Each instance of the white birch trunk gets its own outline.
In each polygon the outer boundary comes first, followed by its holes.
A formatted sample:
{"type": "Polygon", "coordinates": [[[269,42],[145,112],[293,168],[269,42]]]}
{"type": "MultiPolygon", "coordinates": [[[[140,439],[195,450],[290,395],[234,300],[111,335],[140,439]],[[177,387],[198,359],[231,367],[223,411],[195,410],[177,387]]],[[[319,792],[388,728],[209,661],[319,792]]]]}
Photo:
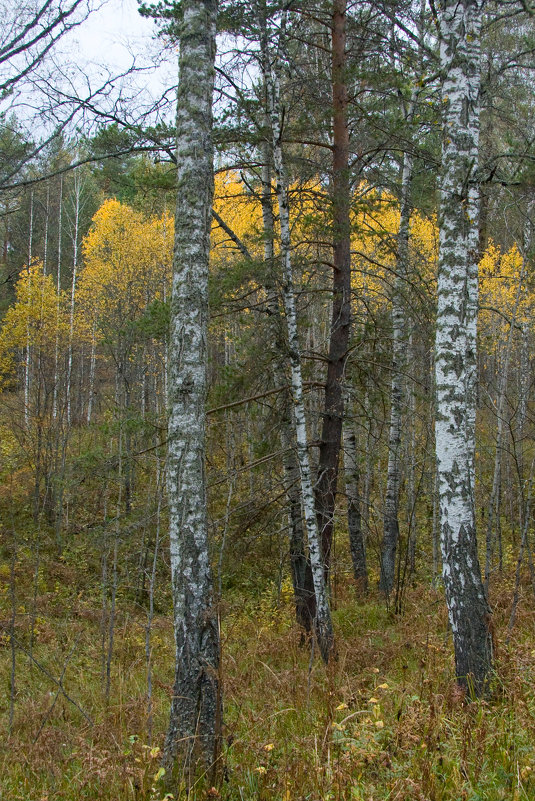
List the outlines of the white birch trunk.
{"type": "MultiPolygon", "coordinates": [[[[292,415],[288,395],[284,392],[283,405],[280,424],[280,437],[283,453],[282,457],[289,510],[289,521],[290,525],[289,548],[290,564],[297,623],[309,634],[312,630],[315,613],[315,593],[310,581],[310,568],[305,548],[305,535],[303,519],[299,466],[296,454],[292,415]]],[[[274,225],[271,178],[271,145],[266,140],[263,147],[262,196],[261,200],[263,221],[264,249],[264,261],[266,266],[267,278],[265,286],[269,313],[271,340],[271,346],[276,356],[273,363],[273,369],[276,386],[284,386],[287,382],[285,365],[286,341],[282,331],[283,321],[281,316],[275,278],[274,225]]]]}
{"type": "Polygon", "coordinates": [[[494,544],[498,538],[500,549],[500,569],[502,560],[501,555],[500,512],[502,467],[506,395],[509,373],[509,368],[513,342],[514,332],[518,315],[518,310],[523,291],[523,283],[525,268],[525,261],[523,260],[507,339],[502,363],[498,365],[498,386],[496,406],[497,423],[496,442],[493,479],[487,517],[485,567],[485,587],[488,592],[490,578],[493,568],[494,544]]]}
{"type": "Polygon", "coordinates": [[[90,364],[89,387],[88,398],[87,415],[86,420],[89,425],[91,421],[94,397],[95,371],[96,365],[96,322],[94,320],[92,330],[90,364]]]}
{"type": "Polygon", "coordinates": [[[57,300],[55,355],[54,364],[53,401],[53,419],[56,420],[58,409],[59,353],[59,333],[60,311],[61,276],[62,238],[62,216],[63,194],[63,175],[60,178],[60,191],[58,211],[58,254],[56,284],[57,300]]]}
{"type": "Polygon", "coordinates": [[[74,169],[74,204],[73,215],[74,213],[72,238],[73,244],[73,265],[71,285],[70,318],[69,316],[69,334],[67,368],[66,394],[67,410],[67,427],[69,427],[71,422],[71,393],[73,349],[75,299],[77,278],[78,262],[78,248],[79,228],[80,206],[82,187],[82,180],[78,169],[74,169]]]}
{"type": "MultiPolygon", "coordinates": [[[[405,152],[403,159],[401,187],[400,222],[398,237],[396,265],[396,276],[392,296],[392,354],[391,399],[388,460],[381,554],[380,590],[388,597],[393,589],[397,549],[399,537],[399,496],[401,477],[400,461],[402,418],[404,399],[404,382],[405,348],[404,338],[405,315],[403,304],[403,294],[406,288],[406,278],[408,266],[410,210],[410,192],[413,164],[412,154],[405,152]]],[[[412,120],[417,95],[413,91],[408,118],[408,123],[412,120]]]]}
{"type": "Polygon", "coordinates": [[[48,245],[49,223],[50,192],[50,187],[47,181],[46,203],[45,212],[45,225],[44,238],[43,261],[43,273],[46,277],[47,273],[48,245]]]}
{"type": "Polygon", "coordinates": [[[476,335],[478,292],[477,260],[478,246],[478,191],[475,183],[478,158],[479,121],[480,47],[482,0],[442,0],[440,11],[442,94],[444,118],[443,167],[441,190],[437,328],[436,335],[436,383],[437,403],[436,438],[441,546],[443,561],[443,577],[455,651],[457,681],[472,695],[484,693],[492,663],[489,617],[490,612],[481,577],[477,548],[474,501],[475,424],[476,404],[476,335]]]}
{"type": "MultiPolygon", "coordinates": [[[[416,566],[417,526],[416,504],[417,500],[416,477],[416,407],[415,388],[412,375],[406,375],[406,386],[408,419],[407,426],[408,430],[407,455],[407,518],[408,540],[408,568],[411,575],[415,572],[416,566]]],[[[417,354],[415,353],[412,328],[412,321],[408,342],[409,358],[412,364],[416,363],[417,354]]]]}
{"type": "Polygon", "coordinates": [[[211,212],[213,192],[212,99],[214,76],[216,17],[217,8],[215,0],[184,0],[180,50],[177,120],[177,156],[178,174],[169,359],[168,488],[175,655],[175,679],[169,726],[164,748],[164,764],[169,770],[178,754],[186,782],[190,783],[198,760],[209,766],[217,761],[220,737],[219,636],[217,616],[213,603],[213,584],[209,550],[205,468],[205,406],[207,383],[208,278],[211,212]]]}
{"type": "Polygon", "coordinates": [[[371,416],[370,388],[366,385],[364,401],[366,424],[365,468],[365,472],[363,484],[362,513],[362,521],[365,539],[370,536],[371,528],[371,522],[370,518],[371,508],[371,497],[373,478],[374,458],[376,442],[375,427],[375,421],[371,416]]]}
{"type": "MultiPolygon", "coordinates": [[[[360,474],[358,460],[357,440],[354,427],[346,415],[343,421],[343,440],[345,485],[347,500],[347,509],[350,551],[353,569],[353,574],[359,590],[365,594],[368,589],[368,578],[365,541],[363,531],[360,504],[360,474]]],[[[346,409],[348,404],[346,399],[346,409]]]]}
{"type": "Polygon", "coordinates": [[[277,76],[268,68],[265,75],[271,126],[274,169],[279,212],[283,277],[283,299],[286,319],[291,370],[291,388],[299,467],[300,471],[303,508],[307,531],[309,554],[316,600],[315,630],[322,657],[328,662],[334,643],[334,637],[325,580],[322,552],[316,517],[315,502],[307,443],[307,436],[303,394],[300,347],[297,324],[297,317],[291,259],[291,241],[287,181],[282,158],[279,91],[277,76]]]}
{"type": "Polygon", "coordinates": [[[27,320],[26,343],[24,383],[24,418],[26,431],[28,430],[30,421],[30,394],[31,372],[31,355],[30,334],[29,307],[31,295],[31,270],[33,254],[33,226],[34,204],[34,196],[32,190],[30,198],[30,213],[29,230],[28,253],[28,315],[27,320]]]}

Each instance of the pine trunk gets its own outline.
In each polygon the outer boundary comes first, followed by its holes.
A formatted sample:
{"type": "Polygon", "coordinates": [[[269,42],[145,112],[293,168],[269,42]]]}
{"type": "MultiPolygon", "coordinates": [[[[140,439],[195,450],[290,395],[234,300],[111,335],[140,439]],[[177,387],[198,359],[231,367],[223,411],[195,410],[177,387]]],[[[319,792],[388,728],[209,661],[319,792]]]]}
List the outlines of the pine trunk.
{"type": "Polygon", "coordinates": [[[344,410],[344,400],[342,384],[349,345],[351,321],[351,272],[350,233],[349,137],[347,117],[347,89],[345,81],[346,57],[345,51],[346,37],[346,0],[334,0],[332,22],[332,48],[333,158],[332,198],[333,224],[333,300],[327,373],[319,452],[318,475],[315,493],[318,527],[321,535],[325,572],[328,577],[332,539],[344,410]]]}

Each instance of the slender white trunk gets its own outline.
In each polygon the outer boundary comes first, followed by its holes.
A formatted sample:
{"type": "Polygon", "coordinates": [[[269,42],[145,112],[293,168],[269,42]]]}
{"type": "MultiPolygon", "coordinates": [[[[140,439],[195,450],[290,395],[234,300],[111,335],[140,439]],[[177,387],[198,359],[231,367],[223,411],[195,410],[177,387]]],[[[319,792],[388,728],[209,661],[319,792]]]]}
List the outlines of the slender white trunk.
{"type": "MultiPolygon", "coordinates": [[[[297,622],[309,634],[312,630],[315,613],[315,593],[310,581],[310,569],[305,548],[305,532],[303,522],[300,475],[296,452],[290,398],[284,392],[283,405],[280,424],[280,439],[283,453],[282,457],[289,510],[289,521],[290,527],[289,546],[290,564],[297,622]]],[[[286,339],[282,329],[284,324],[280,313],[278,293],[276,287],[274,241],[275,230],[272,200],[271,171],[271,145],[266,141],[263,146],[262,203],[264,247],[264,260],[267,272],[266,289],[270,324],[271,346],[275,355],[273,369],[276,386],[284,386],[287,382],[285,359],[287,351],[286,339]]]]}
{"type": "Polygon", "coordinates": [[[49,217],[50,195],[50,187],[47,181],[46,205],[45,210],[45,222],[44,241],[43,264],[43,274],[47,276],[48,241],[49,229],[49,217]]]}
{"type": "Polygon", "coordinates": [[[79,221],[80,217],[82,185],[82,180],[79,170],[75,168],[74,175],[74,196],[72,229],[73,259],[69,324],[69,334],[67,368],[66,395],[67,409],[67,427],[69,427],[71,422],[71,388],[73,353],[74,321],[75,313],[75,302],[78,262],[79,221]]]}
{"type": "Polygon", "coordinates": [[[56,420],[58,409],[59,353],[59,332],[60,310],[61,276],[62,236],[62,211],[63,189],[63,175],[60,178],[60,189],[58,213],[58,255],[56,285],[57,298],[56,321],[56,335],[55,348],[54,371],[53,406],[53,419],[56,420]]]}
{"type": "Polygon", "coordinates": [[[498,359],[498,384],[496,405],[497,425],[493,481],[488,507],[486,535],[485,584],[487,592],[493,567],[494,546],[497,538],[501,555],[500,509],[501,493],[502,463],[504,432],[506,393],[509,375],[509,368],[515,328],[517,323],[518,311],[523,292],[523,284],[525,269],[525,261],[523,261],[516,294],[514,307],[511,315],[509,331],[501,364],[498,359]]]}
{"type": "MultiPolygon", "coordinates": [[[[381,554],[381,566],[380,589],[386,596],[390,595],[394,582],[397,549],[399,537],[399,496],[401,477],[400,463],[402,416],[404,401],[404,383],[405,351],[406,345],[404,341],[405,314],[403,296],[406,289],[409,250],[410,192],[413,164],[413,155],[406,151],[403,158],[401,188],[400,223],[397,241],[396,275],[392,295],[392,352],[391,399],[388,460],[381,554]]],[[[411,99],[408,117],[409,125],[412,120],[416,99],[415,91],[411,99]]]]}
{"type": "Polygon", "coordinates": [[[92,331],[90,365],[89,385],[89,389],[87,413],[87,423],[90,424],[92,416],[93,403],[94,397],[95,371],[96,365],[96,323],[94,320],[92,331]]]}
{"type": "MultiPolygon", "coordinates": [[[[363,531],[360,504],[360,474],[358,460],[357,438],[355,433],[354,426],[346,414],[343,423],[343,441],[345,485],[346,490],[349,538],[350,550],[353,568],[353,574],[359,590],[366,594],[368,587],[368,578],[365,541],[363,531]]],[[[348,405],[346,400],[346,409],[348,405]]]]}
{"type": "Polygon", "coordinates": [[[312,482],[307,440],[300,347],[297,323],[297,316],[291,259],[291,241],[287,182],[282,158],[279,91],[278,78],[266,62],[266,81],[272,138],[272,150],[279,214],[283,278],[282,284],[291,368],[291,387],[298,459],[300,471],[302,499],[307,530],[310,560],[316,600],[316,613],[315,626],[319,647],[324,660],[328,661],[334,642],[334,637],[325,580],[321,543],[316,519],[315,500],[312,482]]]}
{"type": "Polygon", "coordinates": [[[30,198],[30,214],[29,229],[28,252],[28,303],[27,318],[26,341],[25,366],[24,379],[24,414],[25,428],[28,429],[30,420],[30,395],[31,373],[31,355],[30,332],[30,315],[31,293],[31,270],[33,254],[33,227],[34,205],[34,195],[32,190],[30,198]]]}
{"type": "Polygon", "coordinates": [[[364,532],[366,538],[370,535],[371,529],[371,522],[370,518],[371,506],[371,496],[373,480],[374,460],[374,456],[376,449],[375,421],[371,416],[371,410],[370,391],[369,386],[366,386],[364,400],[364,406],[366,422],[365,470],[363,486],[362,511],[362,521],[364,532]]]}
{"type": "MultiPolygon", "coordinates": [[[[408,423],[407,462],[407,519],[408,541],[408,567],[411,574],[416,570],[417,525],[416,504],[417,500],[416,481],[416,407],[414,385],[412,376],[407,376],[406,392],[407,396],[408,423]]],[[[414,350],[413,336],[411,331],[408,344],[411,363],[415,365],[416,357],[414,350]]]]}

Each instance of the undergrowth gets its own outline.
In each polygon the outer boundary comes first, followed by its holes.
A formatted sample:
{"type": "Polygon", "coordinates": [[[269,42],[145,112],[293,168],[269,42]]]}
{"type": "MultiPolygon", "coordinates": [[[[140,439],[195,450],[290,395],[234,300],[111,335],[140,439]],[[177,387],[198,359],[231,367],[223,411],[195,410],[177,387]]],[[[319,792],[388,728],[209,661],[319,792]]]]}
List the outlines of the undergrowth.
{"type": "MultiPolygon", "coordinates": [[[[234,801],[487,801],[535,798],[535,699],[532,597],[521,597],[512,638],[506,642],[513,586],[503,576],[492,592],[497,671],[488,699],[468,705],[454,682],[451,640],[441,591],[428,586],[408,587],[403,616],[392,615],[377,594],[360,601],[349,578],[338,583],[334,615],[338,653],[327,670],[293,624],[292,598],[286,580],[281,587],[270,585],[252,600],[230,595],[221,606],[225,705],[224,742],[218,784],[201,778],[189,798],[234,801]]],[[[0,800],[8,801],[74,801],[82,798],[109,801],[161,801],[166,795],[159,755],[167,722],[173,674],[172,628],[164,589],[151,628],[152,710],[147,702],[146,603],[136,603],[124,581],[118,594],[108,702],[105,697],[105,659],[107,635],[99,606],[98,566],[79,548],[64,551],[61,559],[42,558],[37,567],[32,549],[20,547],[12,564],[6,550],[0,572],[1,591],[0,676],[3,689],[0,711],[3,738],[0,767],[0,800]],[[15,655],[15,684],[12,692],[12,659],[15,655]]]]}

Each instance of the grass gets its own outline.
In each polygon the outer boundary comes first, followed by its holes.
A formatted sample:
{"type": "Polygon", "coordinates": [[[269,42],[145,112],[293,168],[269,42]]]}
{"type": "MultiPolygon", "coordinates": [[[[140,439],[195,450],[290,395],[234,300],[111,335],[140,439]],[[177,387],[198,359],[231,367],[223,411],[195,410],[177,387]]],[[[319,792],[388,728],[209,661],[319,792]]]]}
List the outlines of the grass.
{"type": "MultiPolygon", "coordinates": [[[[190,799],[220,798],[229,801],[490,801],[535,798],[535,686],[532,597],[522,597],[511,642],[505,640],[512,593],[511,579],[502,578],[493,590],[497,674],[488,700],[466,705],[454,681],[452,650],[441,592],[423,584],[407,589],[404,616],[392,616],[378,595],[359,602],[349,578],[336,599],[337,657],[327,669],[302,646],[294,623],[291,594],[285,581],[278,606],[275,586],[245,601],[236,590],[222,606],[225,712],[222,783],[213,789],[202,781],[190,792],[190,799]]],[[[152,624],[153,694],[152,739],[148,733],[145,645],[146,610],[134,602],[125,571],[119,593],[109,704],[105,702],[102,675],[102,632],[97,562],[78,545],[56,560],[43,549],[36,583],[31,548],[20,547],[15,567],[16,619],[16,687],[12,730],[3,740],[0,753],[0,800],[8,801],[65,801],[96,798],[105,801],[161,801],[166,795],[159,769],[159,752],[166,726],[173,673],[172,633],[169,615],[158,614],[152,624]],[[44,671],[61,680],[65,692],[84,712],[67,699],[44,671]],[[33,663],[28,656],[33,618],[33,663]]],[[[9,732],[11,649],[9,630],[11,606],[9,561],[4,553],[4,565],[0,571],[0,680],[4,689],[0,707],[0,727],[9,732]]],[[[169,599],[161,576],[157,608],[166,610],[169,599]]]]}

